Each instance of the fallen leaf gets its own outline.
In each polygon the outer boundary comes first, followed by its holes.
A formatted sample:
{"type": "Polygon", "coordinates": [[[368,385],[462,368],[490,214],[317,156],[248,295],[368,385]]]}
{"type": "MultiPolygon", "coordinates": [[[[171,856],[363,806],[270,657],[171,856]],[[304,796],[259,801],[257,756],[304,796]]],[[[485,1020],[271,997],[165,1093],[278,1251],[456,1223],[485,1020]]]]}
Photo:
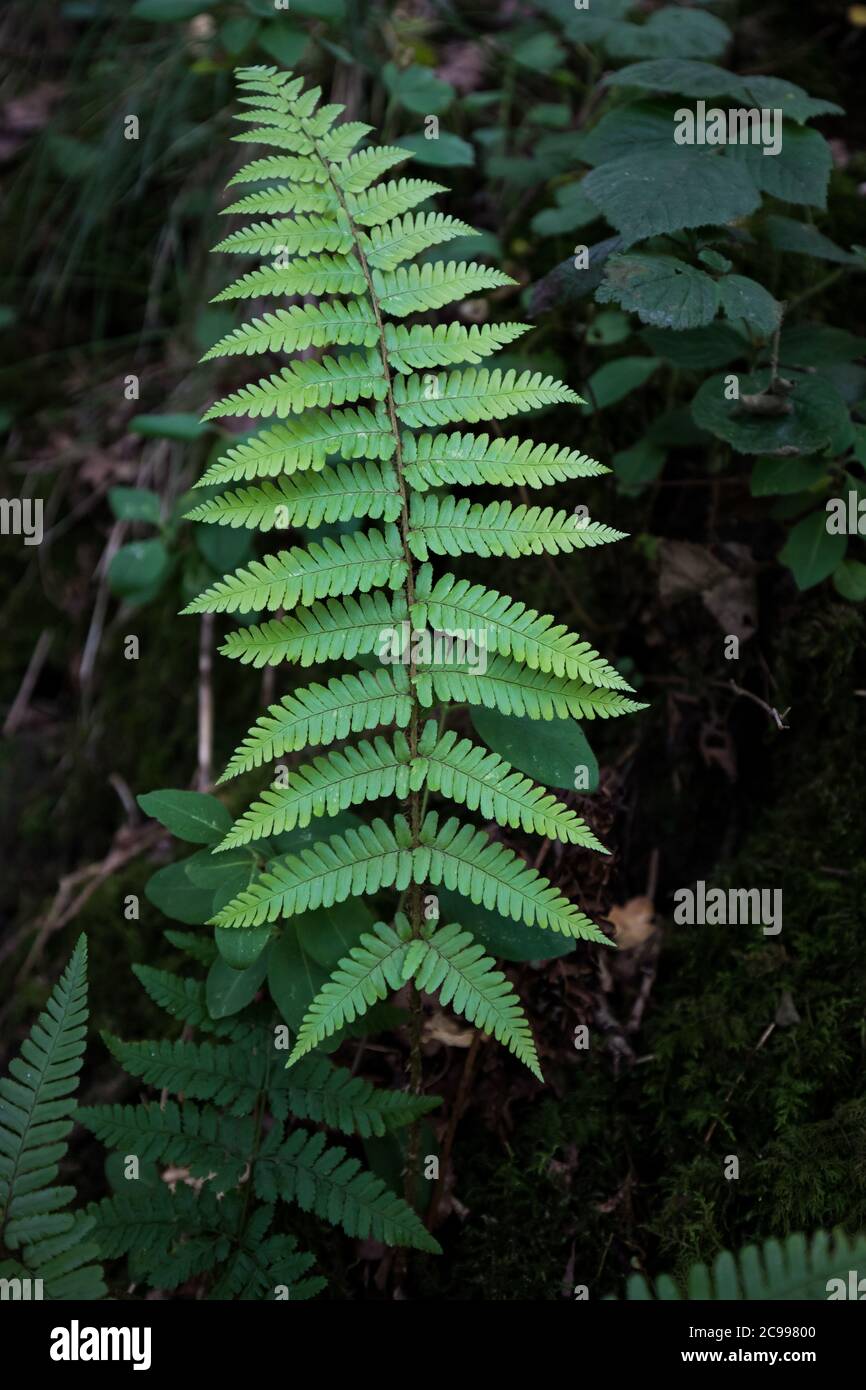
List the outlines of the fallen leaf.
{"type": "Polygon", "coordinates": [[[655,932],[655,910],[651,899],[645,896],[638,896],[628,900],[624,905],[615,905],[606,914],[614,929],[614,935],[617,946],[623,951],[642,945],[655,932]]]}

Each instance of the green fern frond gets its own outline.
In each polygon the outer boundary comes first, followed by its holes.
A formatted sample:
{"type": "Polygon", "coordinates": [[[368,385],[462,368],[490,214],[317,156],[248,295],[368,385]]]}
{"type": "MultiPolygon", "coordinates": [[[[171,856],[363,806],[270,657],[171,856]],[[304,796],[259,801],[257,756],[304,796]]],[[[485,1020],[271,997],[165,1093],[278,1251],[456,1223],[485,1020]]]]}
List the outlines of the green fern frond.
{"type": "Polygon", "coordinates": [[[429,622],[435,628],[445,631],[483,631],[486,647],[535,669],[600,687],[631,692],[631,688],[624,678],[587,643],[553,619],[494,590],[446,574],[439,577],[431,591],[412,608],[412,621],[419,625],[429,622]]]}
{"type": "Polygon", "coordinates": [[[477,368],[471,367],[463,371],[397,378],[394,387],[394,398],[399,420],[413,429],[454,423],[504,419],[521,412],[545,406],[565,403],[580,404],[582,399],[564,384],[539,372],[477,368]]]}
{"type": "Polygon", "coordinates": [[[372,271],[372,283],[381,310],[390,316],[403,318],[412,313],[438,309],[456,300],[461,300],[480,291],[515,284],[512,278],[501,272],[473,263],[459,262],[428,262],[421,266],[402,266],[391,272],[372,271]]]}
{"type": "Polygon", "coordinates": [[[237,481],[291,474],[309,469],[319,470],[324,467],[329,454],[337,454],[344,458],[390,459],[396,447],[392,430],[385,415],[360,407],[334,412],[329,416],[321,412],[309,412],[298,420],[290,420],[231,448],[208,469],[196,485],[200,487],[237,481]]]}
{"type": "Polygon", "coordinates": [[[530,779],[514,769],[504,759],[467,739],[459,739],[455,731],[448,731],[427,751],[425,739],[436,736],[437,725],[430,723],[420,741],[419,750],[426,755],[425,784],[429,788],[500,824],[604,853],[608,852],[582,819],[572,810],[530,779]]]}
{"type": "Polygon", "coordinates": [[[369,265],[383,271],[390,271],[428,249],[459,237],[476,234],[471,226],[444,213],[407,213],[389,223],[370,230],[363,238],[361,243],[369,265]]]}
{"type": "Polygon", "coordinates": [[[256,1194],[267,1202],[279,1197],[288,1202],[296,1201],[301,1208],[341,1226],[349,1236],[376,1239],[392,1245],[405,1245],[431,1253],[441,1253],[441,1248],[409,1205],[387,1189],[380,1179],[361,1169],[358,1160],[347,1156],[343,1149],[327,1145],[322,1133],[310,1135],[299,1129],[281,1144],[276,1127],[263,1145],[261,1158],[255,1169],[256,1194]]]}
{"type": "Polygon", "coordinates": [[[230,633],[220,650],[222,654],[257,667],[291,661],[305,667],[325,661],[351,657],[372,652],[379,642],[382,632],[403,621],[408,615],[403,593],[392,594],[377,590],[356,599],[348,597],[315,604],[309,609],[296,609],[292,617],[277,619],[230,633]]]}
{"type": "Polygon", "coordinates": [[[220,781],[224,781],[282,756],[286,753],[317,745],[326,745],[357,732],[367,731],[385,723],[406,727],[411,720],[412,706],[408,674],[402,666],[374,672],[361,671],[295,691],[258,720],[233,755],[220,781]]]}
{"type": "MultiPolygon", "coordinates": [[[[422,324],[410,326],[387,323],[384,338],[390,364],[398,371],[409,374],[419,370],[463,363],[477,363],[512,342],[530,327],[519,323],[467,326],[453,322],[434,326],[422,324]]],[[[404,447],[403,456],[405,461],[408,452],[404,447]]],[[[415,436],[407,435],[406,440],[413,440],[415,436]]]]}
{"type": "Polygon", "coordinates": [[[409,822],[397,815],[392,828],[380,819],[319,843],[297,855],[289,855],[272,863],[271,867],[213,917],[213,925],[231,929],[255,926],[388,888],[404,891],[411,883],[445,886],[505,916],[572,937],[607,942],[603,933],[541,875],[505,845],[489,841],[485,833],[451,818],[440,829],[437,813],[431,811],[423,821],[418,845],[413,845],[409,822]]]}
{"type": "Polygon", "coordinates": [[[264,255],[277,251],[282,254],[319,254],[325,252],[345,254],[352,248],[352,236],[349,229],[326,217],[313,214],[274,222],[254,224],[232,233],[214,247],[213,251],[250,255],[264,255]]]}
{"type": "Polygon", "coordinates": [[[413,497],[410,515],[410,546],[415,557],[425,562],[430,553],[453,556],[468,553],[484,558],[506,556],[516,558],[531,554],[562,554],[619,540],[625,535],[602,524],[549,508],[514,506],[509,501],[498,501],[485,505],[452,496],[440,497],[429,495],[425,497],[413,497]]]}
{"type": "Polygon", "coordinates": [[[241,1117],[251,1113],[263,1084],[265,1068],[264,1052],[226,1045],[169,1040],[130,1042],[105,1034],[105,1044],[125,1070],[148,1084],[197,1100],[208,1101],[225,1108],[233,1115],[241,1117]]]}
{"type": "Polygon", "coordinates": [[[46,1005],[15,1058],[9,1063],[9,1075],[0,1079],[0,1237],[8,1250],[21,1250],[25,1275],[43,1279],[45,1298],[77,1298],[90,1300],[102,1297],[106,1291],[100,1266],[95,1262],[100,1252],[91,1239],[92,1225],[82,1214],[65,1211],[76,1194],[73,1187],[55,1185],[77,1107],[75,1096],[85,1048],[87,1016],[87,944],[82,935],[46,1005]]]}
{"type": "Polygon", "coordinates": [[[348,354],[338,358],[326,357],[320,362],[312,360],[298,362],[215,403],[202,417],[204,421],[232,416],[266,417],[275,414],[281,417],[302,412],[306,409],[350,403],[364,397],[382,401],[388,392],[380,360],[375,353],[366,355],[348,354]]]}
{"type": "Polygon", "coordinates": [[[409,211],[436,194],[446,191],[443,185],[427,180],[402,178],[354,194],[351,200],[353,222],[363,227],[378,227],[409,211]]]}
{"type": "Polygon", "coordinates": [[[366,463],[353,470],[344,464],[298,478],[285,478],[229,493],[199,505],[186,515],[189,520],[267,531],[302,526],[316,528],[325,523],[343,522],[363,517],[394,522],[401,513],[401,499],[394,470],[366,463]]]}
{"type": "Polygon", "coordinates": [[[161,1161],[188,1167],[192,1176],[211,1177],[218,1191],[237,1185],[246,1167],[253,1142],[254,1124],[251,1116],[240,1118],[225,1116],[211,1106],[198,1107],[187,1099],[182,1106],[171,1102],[136,1105],[111,1105],[86,1107],[81,1110],[80,1120],[107,1148],[126,1154],[135,1154],[141,1162],[161,1161]]]}
{"type": "Polygon", "coordinates": [[[391,796],[403,800],[423,785],[427,768],[426,759],[414,758],[405,735],[397,731],[390,742],[379,736],[372,742],[366,740],[320,757],[288,774],[285,783],[276,788],[263,791],[260,798],[235,823],[231,831],[215,849],[221,851],[307,825],[317,816],[335,815],[351,806],[391,796]]]}
{"type": "Polygon", "coordinates": [[[399,588],[404,581],[406,568],[399,531],[392,525],[383,532],[378,530],[346,535],[337,540],[327,537],[320,542],[313,542],[307,550],[296,547],[251,563],[209,587],[183,610],[185,614],[215,612],[244,612],[293,606],[300,602],[307,606],[318,599],[382,587],[399,588]]]}
{"type": "Polygon", "coordinates": [[[202,361],[234,355],[255,355],[271,352],[304,350],[310,347],[351,346],[371,347],[378,342],[378,330],[372,310],[362,299],[346,303],[334,300],[321,305],[296,305],[266,313],[224,336],[203,356],[202,361]]]}
{"type": "Polygon", "coordinates": [[[433,707],[440,701],[460,702],[495,709],[503,714],[549,720],[555,718],[604,719],[636,712],[646,706],[629,699],[619,691],[594,686],[562,676],[524,666],[498,654],[493,656],[484,672],[456,664],[417,672],[415,685],[418,698],[424,709],[433,707]]]}
{"type": "Polygon", "coordinates": [[[485,1033],[491,1034],[511,1051],[539,1080],[543,1080],[534,1042],[520,1002],[512,985],[470,933],[455,923],[437,929],[420,941],[414,942],[404,966],[404,977],[413,979],[419,990],[438,995],[441,1005],[452,1008],[485,1033]]]}
{"type": "Polygon", "coordinates": [[[820,1230],[810,1239],[799,1233],[790,1235],[782,1242],[771,1238],[761,1246],[748,1245],[735,1254],[725,1250],[717,1256],[711,1269],[704,1264],[697,1264],[691,1269],[685,1286],[680,1286],[668,1276],[660,1276],[653,1287],[642,1275],[633,1275],[628,1281],[626,1297],[630,1300],[751,1301],[824,1300],[850,1297],[849,1273],[866,1263],[866,1236],[850,1237],[840,1230],[830,1234],[820,1230]]]}
{"type": "Polygon", "coordinates": [[[402,434],[401,449],[405,478],[411,487],[421,490],[439,486],[492,484],[499,485],[523,485],[537,488],[579,477],[597,476],[611,471],[577,451],[556,445],[541,444],[512,437],[504,439],[455,432],[451,434],[402,434]]]}
{"type": "Polygon", "coordinates": [[[323,1057],[306,1057],[289,1071],[282,1067],[271,1079],[269,1097],[275,1118],[284,1120],[289,1112],[299,1119],[322,1123],[348,1134],[356,1134],[362,1137],[381,1136],[403,1127],[439,1106],[439,1097],[414,1095],[405,1091],[380,1089],[345,1068],[335,1066],[323,1057]]]}
{"type": "Polygon", "coordinates": [[[358,264],[349,258],[332,255],[322,255],[308,258],[296,265],[267,267],[245,274],[213,298],[212,303],[218,303],[264,296],[315,295],[342,295],[359,296],[364,293],[366,282],[358,264]]]}
{"type": "Polygon", "coordinates": [[[398,917],[395,929],[382,922],[375,923],[370,932],[362,934],[357,945],[340,961],[319,993],[310,1004],[298,1034],[295,1046],[287,1062],[288,1067],[294,1067],[307,1053],[348,1024],[363,1016],[370,1007],[401,987],[404,982],[402,974],[409,946],[406,918],[398,917]]]}

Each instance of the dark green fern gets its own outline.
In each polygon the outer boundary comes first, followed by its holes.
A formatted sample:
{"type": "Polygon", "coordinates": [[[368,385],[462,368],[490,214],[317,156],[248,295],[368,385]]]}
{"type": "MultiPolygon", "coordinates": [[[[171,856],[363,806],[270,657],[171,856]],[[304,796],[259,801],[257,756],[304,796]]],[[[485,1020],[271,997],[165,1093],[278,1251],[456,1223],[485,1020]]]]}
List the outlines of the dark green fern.
{"type": "Polygon", "coordinates": [[[83,1060],[87,1023],[86,942],[83,936],[17,1058],[11,1060],[8,1077],[0,1078],[0,1278],[29,1282],[29,1296],[55,1300],[96,1300],[106,1294],[99,1258],[101,1252],[94,1238],[95,1221],[91,1215],[67,1210],[75,1195],[74,1187],[55,1185],[78,1105],[74,1097],[83,1060]]]}
{"type": "Polygon", "coordinates": [[[643,1276],[633,1275],[628,1282],[627,1298],[631,1300],[676,1300],[749,1301],[822,1300],[851,1297],[848,1291],[851,1272],[855,1274],[854,1284],[866,1271],[866,1236],[852,1238],[839,1231],[831,1235],[822,1230],[809,1239],[803,1234],[790,1235],[784,1242],[772,1239],[760,1246],[748,1245],[734,1255],[729,1250],[718,1254],[711,1269],[704,1264],[694,1265],[683,1288],[667,1275],[656,1279],[654,1289],[643,1276]]]}

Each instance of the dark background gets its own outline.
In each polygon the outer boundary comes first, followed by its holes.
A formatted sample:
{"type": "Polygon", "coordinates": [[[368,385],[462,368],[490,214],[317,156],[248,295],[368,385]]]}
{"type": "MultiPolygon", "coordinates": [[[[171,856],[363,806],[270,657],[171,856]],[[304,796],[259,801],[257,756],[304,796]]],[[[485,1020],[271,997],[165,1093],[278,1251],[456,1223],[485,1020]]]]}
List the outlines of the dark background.
{"type": "MultiPolygon", "coordinates": [[[[749,490],[750,461],[728,451],[719,468],[699,446],[671,449],[662,477],[639,489],[622,488],[615,476],[562,488],[559,506],[583,501],[631,539],[569,563],[529,560],[487,580],[561,617],[622,666],[650,707],[640,715],[588,729],[602,770],[599,791],[577,803],[614,854],[603,862],[549,853],[542,868],[612,926],[623,950],[600,965],[596,948],[511,970],[540,1044],[549,1085],[542,1089],[494,1045],[480,1047],[455,1141],[455,1180],[442,1230],[443,1259],[416,1261],[416,1291],[421,1298],[560,1299],[578,1282],[617,1295],[630,1268],[675,1271],[756,1237],[866,1223],[866,1102],[864,1098],[864,611],[825,582],[801,592],[779,557],[785,522],[749,490]],[[784,932],[673,926],[672,892],[701,878],[722,886],[783,888],[784,932]],[[736,664],[723,659],[725,631],[701,597],[718,565],[735,577],[734,601],[746,606],[750,634],[736,664]],[[595,1027],[589,1054],[573,1050],[575,1025],[595,1027]],[[723,1180],[724,1155],[740,1155],[740,1181],[723,1180]],[[791,710],[780,730],[770,710],[791,710]]],[[[228,169],[233,51],[247,52],[256,7],[222,2],[176,24],[139,19],[128,4],[7,2],[0,18],[0,160],[4,172],[2,288],[4,495],[45,498],[46,542],[28,550],[14,537],[1,539],[0,714],[9,719],[0,754],[2,1045],[17,1046],[82,928],[89,934],[93,1030],[82,1099],[135,1098],[96,1035],[102,1027],[132,1039],[164,1028],[130,973],[131,962],[174,962],[142,885],[176,850],[136,809],[137,793],[196,781],[198,622],[175,617],[199,564],[189,527],[176,532],[167,582],[146,602],[130,605],[108,583],[107,560],[125,538],[106,501],[109,487],[137,484],[178,499],[204,466],[209,444],[130,432],[136,414],[200,413],[216,378],[199,356],[236,319],[207,302],[228,277],[224,259],[207,255],[225,229],[217,214],[228,169]],[[123,141],[125,113],[140,114],[141,140],[123,141]],[[141,920],[123,919],[124,895],[142,896],[141,920]],[[124,661],[123,638],[138,635],[141,659],[124,661]],[[128,375],[140,378],[140,400],[124,399],[128,375]]],[[[494,89],[512,154],[533,156],[522,119],[560,80],[509,59],[508,36],[519,23],[546,32],[550,18],[527,3],[342,5],[299,5],[292,23],[307,37],[298,66],[389,140],[414,127],[381,83],[385,62],[432,64],[461,94],[442,124],[472,144],[483,118],[471,98],[494,89]]],[[[816,222],[841,244],[864,241],[864,7],[749,3],[712,6],[736,31],[726,66],[787,77],[848,111],[815,123],[834,145],[830,208],[816,222]]],[[[497,237],[497,262],[527,289],[567,256],[579,235],[540,236],[531,223],[551,202],[551,184],[503,182],[476,141],[476,164],[423,171],[451,187],[439,205],[497,237]]],[[[683,383],[674,371],[595,415],[557,410],[549,435],[605,461],[634,444],[683,383]]],[[[591,297],[540,312],[527,349],[576,387],[624,348],[593,344],[584,331],[598,310],[591,297]]],[[[766,263],[764,283],[782,298],[810,291],[813,321],[863,331],[863,275],[826,280],[828,267],[766,263]]],[[[336,1298],[379,1296],[376,1261],[343,1237],[299,1221],[336,1298]]],[[[258,676],[215,661],[216,768],[269,697],[258,676]]],[[[424,1065],[452,1115],[468,1048],[430,1039],[424,1065]]],[[[68,1168],[86,1199],[104,1191],[103,1151],[77,1131],[68,1168]]],[[[588,112],[594,85],[571,52],[566,97],[588,112]]]]}

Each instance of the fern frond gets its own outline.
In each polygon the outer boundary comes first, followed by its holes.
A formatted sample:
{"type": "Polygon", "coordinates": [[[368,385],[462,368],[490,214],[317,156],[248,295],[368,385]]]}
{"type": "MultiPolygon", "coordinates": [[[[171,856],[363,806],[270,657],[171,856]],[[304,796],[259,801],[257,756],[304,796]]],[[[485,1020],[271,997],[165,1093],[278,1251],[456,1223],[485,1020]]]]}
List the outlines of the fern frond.
{"type": "Polygon", "coordinates": [[[408,213],[390,223],[372,230],[364,237],[362,242],[369,265],[383,271],[390,271],[432,247],[456,238],[476,234],[471,226],[445,213],[408,213]]]}
{"type": "MultiPolygon", "coordinates": [[[[427,180],[404,178],[349,195],[347,201],[353,221],[361,226],[369,228],[380,226],[409,211],[436,194],[446,191],[443,185],[427,180]]],[[[243,208],[243,211],[255,210],[243,208]]]]}
{"type": "Polygon", "coordinates": [[[313,542],[307,550],[295,548],[266,556],[263,561],[253,561],[208,588],[183,610],[184,614],[212,612],[244,612],[293,606],[299,602],[307,606],[317,599],[387,586],[396,589],[403,583],[406,569],[399,531],[391,525],[383,532],[376,530],[345,535],[338,540],[326,537],[320,542],[313,542]]]}
{"type": "Polygon", "coordinates": [[[282,756],[286,753],[317,745],[326,745],[355,733],[369,730],[383,724],[395,724],[402,729],[410,723],[412,706],[408,672],[401,666],[374,672],[364,671],[330,679],[325,686],[318,684],[296,690],[258,720],[233,755],[220,781],[224,781],[282,756]]]}
{"type": "Polygon", "coordinates": [[[463,371],[420,376],[401,377],[395,382],[394,395],[399,420],[413,429],[459,422],[476,422],[495,419],[500,420],[521,412],[559,403],[579,404],[582,400],[566,385],[540,372],[477,368],[470,367],[463,371]]]}
{"type": "MultiPolygon", "coordinates": [[[[590,685],[631,692],[629,683],[585,641],[553,619],[494,590],[446,574],[439,577],[430,592],[413,607],[412,618],[416,624],[430,623],[432,627],[445,631],[480,631],[488,649],[544,672],[549,672],[590,685]]],[[[421,592],[420,579],[415,592],[421,592]]]]}
{"type": "Polygon", "coordinates": [[[265,296],[307,295],[339,295],[362,296],[366,288],[366,281],[358,263],[346,257],[321,255],[307,258],[284,268],[268,267],[247,273],[213,297],[214,303],[265,296]]]}
{"type": "Polygon", "coordinates": [[[243,1174],[253,1147],[254,1125],[252,1117],[237,1118],[223,1115],[211,1106],[198,1107],[188,1099],[181,1106],[171,1102],[136,1105],[111,1105],[84,1107],[80,1114],[81,1122],[108,1148],[125,1154],[134,1153],[140,1162],[163,1161],[188,1167],[192,1176],[211,1177],[219,1191],[235,1186],[243,1174]]]}
{"type": "Polygon", "coordinates": [[[436,740],[437,725],[431,721],[419,742],[419,750],[425,757],[425,783],[429,788],[500,824],[604,853],[608,852],[580,817],[543,788],[516,770],[504,759],[467,739],[459,739],[455,731],[448,731],[436,740]],[[435,739],[433,746],[426,746],[435,739]]]}
{"type": "Polygon", "coordinates": [[[387,392],[387,384],[382,372],[381,360],[377,354],[348,354],[338,358],[326,357],[320,361],[298,361],[274,374],[240,390],[217,402],[202,417],[205,421],[232,416],[267,417],[273,414],[283,417],[303,412],[306,408],[350,403],[362,397],[383,400],[387,392]]]}
{"type": "Polygon", "coordinates": [[[370,932],[362,934],[357,945],[336,966],[329,979],[311,1003],[304,1018],[293,1050],[286,1065],[290,1069],[311,1050],[348,1024],[363,1016],[374,1004],[386,998],[389,992],[398,990],[404,984],[402,973],[409,947],[409,934],[405,918],[397,916],[396,929],[382,922],[375,923],[370,932]]]}
{"type": "Polygon", "coordinates": [[[340,207],[340,202],[332,190],[321,185],[295,183],[297,184],[284,184],[249,194],[220,210],[222,215],[263,214],[276,216],[292,213],[309,213],[322,214],[336,212],[340,207]]]}
{"type": "Polygon", "coordinates": [[[363,517],[373,520],[395,521],[401,512],[401,500],[395,472],[392,468],[366,464],[353,468],[343,465],[296,478],[281,478],[276,482],[231,492],[198,505],[185,516],[188,520],[263,531],[303,526],[316,528],[325,523],[334,523],[363,517]]]}
{"type": "Polygon", "coordinates": [[[263,1050],[208,1043],[198,1044],[182,1040],[172,1042],[167,1040],[126,1042],[106,1033],[103,1038],[109,1049],[126,1071],[149,1084],[192,1099],[213,1102],[239,1118],[251,1113],[264,1080],[265,1064],[263,1050]]]}
{"type": "Polygon", "coordinates": [[[427,560],[430,553],[453,556],[468,553],[485,558],[505,555],[515,558],[530,554],[560,554],[608,543],[624,538],[624,534],[602,524],[583,519],[565,511],[522,504],[515,506],[508,501],[495,501],[486,505],[450,495],[443,497],[429,495],[413,497],[410,513],[410,546],[417,559],[427,560]]]}
{"type": "Polygon", "coordinates": [[[222,654],[258,668],[290,661],[305,667],[325,661],[347,659],[373,652],[380,640],[383,630],[387,631],[408,616],[404,595],[374,591],[355,599],[351,597],[314,604],[310,609],[296,609],[293,616],[237,630],[229,634],[220,650],[222,654]]]}
{"type": "Polygon", "coordinates": [[[351,806],[393,795],[402,800],[423,786],[426,770],[426,760],[413,758],[405,735],[397,731],[390,742],[379,736],[372,742],[366,740],[317,758],[311,763],[291,771],[282,785],[262,792],[260,798],[236,821],[228,834],[215,849],[221,851],[307,825],[316,817],[335,815],[351,806]]]}
{"type": "Polygon", "coordinates": [[[435,1108],[439,1102],[437,1097],[415,1095],[406,1091],[381,1089],[344,1068],[335,1066],[324,1057],[305,1057],[290,1069],[280,1068],[271,1079],[269,1097],[275,1118],[285,1121],[288,1111],[297,1118],[325,1124],[349,1134],[357,1134],[363,1137],[381,1136],[403,1127],[435,1108]]]}
{"type": "Polygon", "coordinates": [[[200,487],[258,478],[292,474],[298,471],[323,469],[329,454],[336,454],[346,458],[390,459],[397,448],[387,416],[363,407],[337,411],[329,415],[315,411],[306,413],[300,420],[289,420],[231,448],[207,470],[196,485],[200,487]]]}
{"type": "Polygon", "coordinates": [[[428,262],[421,266],[402,266],[391,272],[372,270],[372,280],[381,310],[388,315],[402,318],[411,313],[440,308],[451,302],[463,299],[482,290],[517,283],[503,273],[474,263],[458,262],[428,262]]]}
{"type": "Polygon", "coordinates": [[[406,374],[435,367],[464,363],[478,363],[528,330],[529,325],[510,323],[467,327],[456,322],[434,326],[422,324],[409,326],[389,323],[385,325],[385,340],[390,364],[397,370],[406,374]]]}
{"type": "Polygon", "coordinates": [[[646,706],[628,699],[618,690],[596,687],[552,673],[529,668],[497,654],[489,661],[486,671],[480,673],[471,666],[457,664],[417,671],[415,686],[422,707],[429,708],[443,700],[497,709],[502,714],[544,719],[573,717],[577,719],[610,718],[636,712],[646,706]]]}
{"type": "Polygon", "coordinates": [[[345,255],[352,248],[353,238],[350,229],[331,219],[313,213],[285,220],[255,224],[235,231],[211,249],[215,251],[247,255],[268,255],[276,251],[284,255],[306,255],[327,252],[345,255]]]}
{"type": "Polygon", "coordinates": [[[204,982],[144,965],[133,965],[132,970],[150,998],[171,1016],[193,1027],[224,1037],[236,1037],[247,1028],[235,1017],[220,1019],[212,1018],[207,1006],[204,982]]]}
{"type": "Polygon", "coordinates": [[[328,301],[322,304],[294,305],[265,314],[234,330],[222,338],[203,356],[202,361],[234,355],[255,355],[270,352],[300,351],[312,347],[326,347],[344,345],[371,347],[378,342],[378,331],[372,308],[361,299],[348,302],[328,301]]]}
{"type": "Polygon", "coordinates": [[[503,439],[483,435],[437,434],[402,435],[402,452],[405,478],[411,487],[423,490],[436,486],[492,484],[505,485],[518,484],[536,488],[580,477],[597,476],[611,471],[596,461],[569,448],[520,440],[513,436],[503,439]]]}
{"type": "Polygon", "coordinates": [[[849,1297],[849,1275],[866,1261],[866,1236],[850,1237],[840,1230],[830,1234],[820,1230],[810,1239],[799,1233],[788,1236],[784,1243],[771,1238],[761,1246],[748,1245],[735,1254],[725,1251],[717,1256],[711,1269],[704,1264],[697,1264],[691,1269],[685,1287],[678,1286],[669,1276],[661,1276],[652,1287],[642,1275],[632,1275],[627,1284],[627,1299],[638,1300],[743,1301],[825,1300],[849,1297]]]}
{"type": "Polygon", "coordinates": [[[437,813],[430,812],[421,827],[419,845],[413,846],[409,824],[402,815],[395,818],[393,828],[380,819],[323,841],[300,853],[274,861],[266,872],[211,919],[215,926],[235,929],[259,925],[364,894],[374,894],[384,888],[406,889],[411,882],[447,887],[505,916],[572,937],[608,942],[603,933],[540,874],[529,867],[507,846],[489,841],[484,833],[451,818],[440,828],[437,813]]]}
{"type": "Polygon", "coordinates": [[[21,1250],[25,1274],[43,1279],[45,1297],[53,1300],[64,1298],[97,1299],[105,1294],[98,1249],[91,1239],[92,1225],[82,1214],[65,1210],[75,1195],[75,1188],[55,1185],[77,1107],[75,1097],[85,1046],[87,1016],[87,944],[81,935],[63,973],[17,1056],[10,1061],[8,1076],[0,1078],[0,1237],[7,1250],[21,1250]]]}
{"type": "Polygon", "coordinates": [[[357,1159],[348,1157],[342,1148],[328,1147],[322,1133],[310,1135],[299,1129],[281,1144],[276,1128],[266,1140],[255,1169],[256,1194],[267,1202],[279,1197],[342,1227],[349,1236],[376,1239],[392,1245],[405,1245],[432,1253],[440,1253],[440,1247],[408,1204],[390,1191],[380,1179],[362,1170],[357,1159]]]}
{"type": "Polygon", "coordinates": [[[482,1031],[493,1036],[513,1053],[539,1081],[543,1079],[534,1042],[520,1002],[512,985],[470,933],[456,923],[440,927],[413,944],[404,966],[404,977],[413,979],[417,988],[431,994],[436,994],[444,1007],[450,1006],[482,1031]]]}

